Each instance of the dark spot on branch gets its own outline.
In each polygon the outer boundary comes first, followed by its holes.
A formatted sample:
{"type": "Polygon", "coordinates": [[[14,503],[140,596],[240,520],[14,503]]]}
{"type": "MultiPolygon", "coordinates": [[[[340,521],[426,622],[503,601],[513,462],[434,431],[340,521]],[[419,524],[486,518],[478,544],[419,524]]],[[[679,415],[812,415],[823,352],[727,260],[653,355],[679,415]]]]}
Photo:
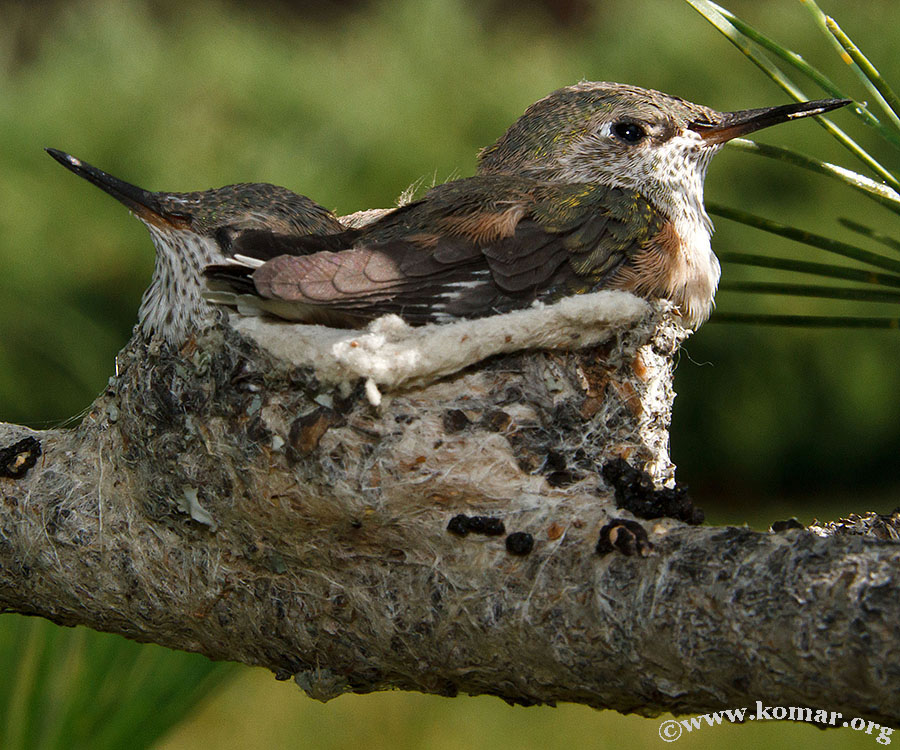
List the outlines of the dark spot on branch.
{"type": "Polygon", "coordinates": [[[458,514],[451,519],[446,530],[463,537],[469,533],[474,533],[483,534],[489,536],[497,536],[505,534],[505,526],[502,519],[488,516],[473,516],[469,517],[464,514],[458,514]]]}
{"type": "Polygon", "coordinates": [[[498,536],[505,533],[505,526],[502,520],[498,518],[486,516],[473,516],[469,518],[469,531],[490,536],[498,536]]]}
{"type": "Polygon", "coordinates": [[[602,473],[605,479],[614,489],[617,507],[627,510],[640,518],[651,519],[665,517],[674,518],[696,526],[704,521],[703,511],[693,505],[686,485],[677,482],[675,487],[656,489],[650,475],[646,472],[631,466],[623,459],[619,458],[608,462],[603,466],[602,473]]]}
{"type": "Polygon", "coordinates": [[[448,524],[447,529],[450,532],[460,536],[464,536],[468,534],[469,530],[468,525],[468,517],[463,514],[458,514],[452,518],[448,524]]]}
{"type": "Polygon", "coordinates": [[[634,521],[625,519],[613,519],[601,529],[596,549],[597,554],[604,555],[614,551],[618,551],[628,556],[638,555],[647,557],[652,549],[652,545],[649,541],[646,531],[640,524],[634,521]]]}
{"type": "Polygon", "coordinates": [[[41,443],[33,437],[27,437],[7,447],[0,449],[0,477],[20,479],[35,465],[42,452],[41,443]]]}
{"type": "Polygon", "coordinates": [[[524,532],[513,532],[506,537],[506,548],[509,553],[515,555],[526,555],[530,553],[534,546],[534,540],[531,534],[524,532]]]}

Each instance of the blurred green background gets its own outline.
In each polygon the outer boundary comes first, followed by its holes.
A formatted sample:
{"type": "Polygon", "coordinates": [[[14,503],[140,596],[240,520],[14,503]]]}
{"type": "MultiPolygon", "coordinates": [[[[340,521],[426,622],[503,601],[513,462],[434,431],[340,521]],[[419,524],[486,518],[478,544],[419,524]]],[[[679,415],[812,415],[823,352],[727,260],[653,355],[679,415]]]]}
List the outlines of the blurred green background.
{"type": "MultiPolygon", "coordinates": [[[[231,2],[158,0],[18,3],[0,3],[0,419],[42,427],[71,423],[103,387],[134,324],[140,296],[152,273],[153,251],[147,232],[114,200],[62,169],[42,151],[45,145],[63,149],[131,182],[156,190],[194,190],[243,181],[270,181],[309,195],[340,213],[389,205],[414,181],[437,182],[473,173],[477,149],[492,142],[533,100],[578,79],[615,80],[661,89],[724,110],[787,102],[787,98],[682,0],[541,0],[345,2],[231,2]]],[[[894,466],[900,446],[900,352],[898,331],[800,330],[715,324],[713,319],[688,341],[680,357],[672,443],[679,474],[712,521],[764,526],[793,514],[805,521],[844,512],[893,509],[898,504],[894,466]]],[[[414,695],[347,696],[323,707],[254,670],[238,670],[225,690],[161,748],[227,745],[228,734],[240,737],[238,747],[343,747],[363,741],[370,747],[658,746],[657,721],[599,713],[584,708],[512,709],[491,698],[445,700],[414,695]]],[[[897,217],[834,184],[789,166],[727,150],[713,162],[707,183],[707,198],[851,242],[859,239],[836,222],[843,215],[897,237],[897,217]]],[[[797,0],[730,0],[728,8],[822,66],[855,96],[864,96],[797,0]]],[[[900,80],[897,0],[821,0],[890,81],[900,80]]],[[[873,738],[774,724],[717,729],[683,739],[694,747],[753,746],[771,735],[830,748],[873,738]]],[[[713,247],[838,263],[825,254],[719,219],[713,247]]],[[[759,138],[861,170],[814,122],[800,122],[760,133],[759,138]]],[[[717,302],[722,311],[898,313],[843,304],[723,293],[717,302]]],[[[894,167],[897,161],[844,111],[833,118],[894,167]]],[[[778,279],[778,274],[726,265],[725,279],[778,279]]],[[[15,652],[18,640],[8,635],[0,641],[15,652]]],[[[18,710],[9,698],[7,720],[18,710]]]]}

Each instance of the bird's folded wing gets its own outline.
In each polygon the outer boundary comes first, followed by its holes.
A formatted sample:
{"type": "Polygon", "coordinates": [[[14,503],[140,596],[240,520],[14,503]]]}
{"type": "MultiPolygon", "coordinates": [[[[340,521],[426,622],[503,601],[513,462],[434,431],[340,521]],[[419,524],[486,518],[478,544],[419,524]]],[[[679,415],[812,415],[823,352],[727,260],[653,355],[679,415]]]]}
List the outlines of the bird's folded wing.
{"type": "Polygon", "coordinates": [[[426,198],[365,229],[324,237],[286,237],[251,231],[233,241],[232,252],[254,258],[272,258],[255,268],[237,265],[209,267],[207,276],[242,294],[251,290],[263,301],[274,301],[279,304],[259,306],[290,319],[342,319],[354,324],[393,312],[414,324],[485,315],[528,306],[537,299],[548,300],[598,287],[642,247],[650,231],[641,215],[647,204],[634,193],[600,186],[558,186],[542,183],[525,192],[517,180],[515,195],[505,194],[483,177],[450,183],[451,195],[434,189],[426,198]]]}

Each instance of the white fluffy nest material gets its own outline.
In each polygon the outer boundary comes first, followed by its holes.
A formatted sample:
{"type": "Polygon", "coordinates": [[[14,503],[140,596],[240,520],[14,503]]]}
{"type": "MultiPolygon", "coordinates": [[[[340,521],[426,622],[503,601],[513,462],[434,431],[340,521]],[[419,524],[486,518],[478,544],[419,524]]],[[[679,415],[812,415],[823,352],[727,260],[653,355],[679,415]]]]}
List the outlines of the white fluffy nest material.
{"type": "Polygon", "coordinates": [[[627,292],[603,291],[569,297],[551,305],[537,304],[532,308],[489,317],[446,324],[411,327],[394,314],[373,321],[365,330],[347,330],[285,322],[259,317],[232,316],[232,326],[273,354],[294,364],[313,367],[320,381],[331,384],[351,383],[360,378],[366,379],[369,398],[375,404],[380,402],[380,388],[392,389],[404,385],[428,383],[494,355],[535,348],[574,350],[601,342],[620,330],[632,326],[651,311],[651,305],[627,292]]]}

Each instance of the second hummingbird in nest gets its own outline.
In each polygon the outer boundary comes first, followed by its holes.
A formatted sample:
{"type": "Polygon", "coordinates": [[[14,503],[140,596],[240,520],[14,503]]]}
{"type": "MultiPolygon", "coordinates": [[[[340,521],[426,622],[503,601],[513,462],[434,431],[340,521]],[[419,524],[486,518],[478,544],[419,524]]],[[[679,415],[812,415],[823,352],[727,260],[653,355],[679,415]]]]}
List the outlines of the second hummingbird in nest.
{"type": "Polygon", "coordinates": [[[156,333],[171,344],[180,345],[194,332],[213,319],[214,307],[202,297],[203,287],[202,271],[205,265],[225,262],[235,239],[247,230],[263,230],[281,235],[339,232],[345,229],[332,213],[308,198],[282,187],[265,183],[242,183],[204,191],[181,193],[148,191],[121,180],[75,157],[48,147],[47,152],[64,166],[116,198],[147,226],[156,250],[156,264],[152,280],[142,299],[139,312],[140,332],[148,337],[156,333]]]}
{"type": "Polygon", "coordinates": [[[600,289],[623,289],[645,298],[672,300],[686,326],[696,328],[710,315],[721,269],[710,245],[712,225],[703,205],[703,182],[712,156],[729,140],[786,121],[822,114],[849,102],[832,99],[723,113],[661,92],[616,83],[584,82],[555,91],[529,108],[496,143],[480,153],[477,176],[438,185],[421,199],[393,211],[364,228],[323,237],[286,237],[271,229],[246,232],[234,243],[232,263],[207,268],[210,288],[235,293],[246,306],[296,321],[355,327],[386,313],[396,313],[412,325],[488,315],[600,289]]]}

